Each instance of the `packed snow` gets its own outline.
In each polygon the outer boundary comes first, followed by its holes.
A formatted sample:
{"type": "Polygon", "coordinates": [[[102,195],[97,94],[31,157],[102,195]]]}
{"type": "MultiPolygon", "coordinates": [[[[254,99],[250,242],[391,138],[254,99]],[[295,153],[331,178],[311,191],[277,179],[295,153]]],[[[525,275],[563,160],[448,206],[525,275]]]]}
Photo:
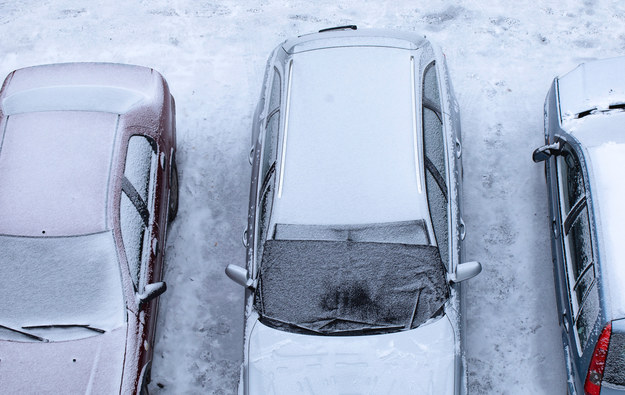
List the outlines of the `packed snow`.
{"type": "Polygon", "coordinates": [[[484,272],[463,284],[468,299],[467,352],[469,391],[476,394],[565,394],[564,360],[555,304],[543,166],[531,163],[531,150],[543,144],[543,102],[552,79],[573,69],[581,62],[620,55],[625,51],[625,3],[593,0],[521,1],[436,0],[428,2],[403,1],[251,1],[131,0],[121,3],[62,0],[51,2],[17,0],[0,4],[0,74],[35,64],[76,61],[99,61],[129,63],[153,67],[164,75],[176,100],[178,139],[177,159],[180,176],[180,211],[168,234],[165,280],[169,289],[162,297],[150,389],[155,393],[193,393],[230,394],[236,391],[242,354],[243,289],[224,276],[224,267],[230,263],[244,265],[245,252],[240,242],[247,215],[250,168],[247,162],[254,106],[259,95],[265,63],[270,51],[286,38],[333,26],[346,24],[420,32],[443,47],[460,107],[463,135],[464,193],[467,259],[482,261],[484,272]]]}

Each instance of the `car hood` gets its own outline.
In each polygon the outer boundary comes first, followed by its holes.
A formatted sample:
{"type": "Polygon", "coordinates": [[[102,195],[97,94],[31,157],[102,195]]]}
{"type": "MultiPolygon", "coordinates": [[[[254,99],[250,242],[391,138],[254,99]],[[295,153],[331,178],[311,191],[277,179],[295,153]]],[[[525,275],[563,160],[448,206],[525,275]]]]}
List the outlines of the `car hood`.
{"type": "Polygon", "coordinates": [[[126,325],[105,333],[78,340],[51,342],[23,342],[0,340],[0,372],[3,393],[36,393],[41,394],[50,393],[95,394],[104,393],[108,394],[119,393],[123,369],[126,338],[126,325]]]}
{"type": "Polygon", "coordinates": [[[382,394],[417,393],[454,394],[455,345],[453,329],[447,316],[415,329],[388,334],[355,336],[322,336],[295,334],[274,329],[257,322],[251,332],[249,340],[247,393],[280,394],[302,393],[309,394],[382,394]]]}

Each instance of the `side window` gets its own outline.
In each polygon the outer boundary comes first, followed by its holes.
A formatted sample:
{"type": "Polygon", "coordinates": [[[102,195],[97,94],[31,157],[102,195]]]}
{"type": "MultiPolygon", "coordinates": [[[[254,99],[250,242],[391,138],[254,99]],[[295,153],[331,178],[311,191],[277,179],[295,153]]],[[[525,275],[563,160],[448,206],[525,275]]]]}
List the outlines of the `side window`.
{"type": "Polygon", "coordinates": [[[449,240],[448,217],[448,195],[446,161],[446,154],[438,82],[434,61],[426,67],[423,78],[422,97],[422,115],[425,173],[426,190],[431,219],[437,244],[444,264],[449,268],[449,240]]]}
{"type": "Polygon", "coordinates": [[[557,159],[557,165],[561,207],[561,215],[563,227],[562,231],[564,248],[564,253],[571,308],[571,312],[575,320],[575,325],[581,348],[584,348],[593,325],[598,313],[598,309],[594,308],[596,296],[596,287],[593,287],[595,278],[590,227],[586,193],[582,168],[579,158],[569,146],[557,159]]]}
{"type": "Polygon", "coordinates": [[[266,177],[277,156],[277,141],[280,117],[280,106],[281,82],[279,73],[274,68],[274,75],[273,75],[268,114],[264,134],[263,145],[262,164],[261,168],[262,180],[266,177]]]}
{"type": "Polygon", "coordinates": [[[569,263],[575,282],[573,286],[578,305],[582,304],[585,295],[591,286],[594,279],[594,266],[592,263],[592,251],[590,243],[589,224],[587,209],[584,208],[574,221],[568,232],[567,236],[570,253],[567,258],[571,259],[569,263]]]}
{"type": "Polygon", "coordinates": [[[566,185],[563,185],[562,192],[562,196],[563,212],[568,214],[576,203],[585,195],[585,191],[582,173],[582,171],[579,160],[573,151],[567,149],[560,158],[559,168],[562,173],[562,178],[563,182],[566,181],[566,185]]]}
{"type": "Polygon", "coordinates": [[[269,111],[264,132],[262,149],[261,172],[259,198],[257,209],[257,228],[258,234],[255,240],[255,246],[256,260],[259,262],[262,256],[262,247],[267,236],[268,225],[271,213],[271,206],[273,201],[275,173],[277,154],[278,135],[280,124],[281,81],[279,73],[274,68],[269,104],[269,111]]]}
{"type": "Polygon", "coordinates": [[[155,174],[157,162],[157,153],[156,143],[151,138],[135,135],[130,138],[127,149],[120,205],[120,224],[123,243],[132,279],[136,289],[140,287],[140,275],[142,268],[142,263],[149,257],[150,249],[149,225],[154,201],[153,197],[155,185],[155,174]]]}
{"type": "Polygon", "coordinates": [[[259,262],[262,257],[263,246],[265,241],[267,238],[267,233],[271,211],[271,206],[273,201],[274,191],[274,186],[273,182],[268,182],[263,188],[257,211],[259,217],[257,226],[258,230],[258,235],[255,248],[257,261],[259,262]]]}
{"type": "Polygon", "coordinates": [[[435,104],[440,103],[440,98],[438,80],[436,72],[435,63],[433,62],[427,66],[424,75],[423,97],[435,104]]]}
{"type": "Polygon", "coordinates": [[[281,87],[281,83],[280,76],[277,70],[274,67],[273,73],[273,77],[271,90],[269,104],[269,113],[270,113],[278,108],[280,104],[281,87]]]}
{"type": "Polygon", "coordinates": [[[265,132],[265,138],[263,142],[262,167],[262,179],[266,178],[277,158],[277,137],[278,133],[280,116],[279,111],[276,112],[269,118],[265,132]]]}

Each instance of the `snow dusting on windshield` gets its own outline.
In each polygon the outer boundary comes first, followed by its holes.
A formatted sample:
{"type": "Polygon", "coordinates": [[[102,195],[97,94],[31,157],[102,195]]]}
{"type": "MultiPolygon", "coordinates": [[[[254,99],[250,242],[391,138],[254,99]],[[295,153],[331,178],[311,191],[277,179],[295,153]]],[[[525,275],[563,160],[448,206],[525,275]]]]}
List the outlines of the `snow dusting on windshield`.
{"type": "MultiPolygon", "coordinates": [[[[82,325],[109,331],[125,323],[125,314],[119,265],[111,231],[91,235],[68,237],[32,237],[0,236],[0,244],[2,248],[0,255],[0,301],[0,325],[7,326],[29,332],[24,326],[82,325]]],[[[62,336],[59,340],[65,340],[66,334],[51,333],[40,335],[51,340],[56,340],[56,336],[62,336]]],[[[77,338],[95,335],[97,331],[87,330],[76,334],[77,338]]],[[[22,336],[21,341],[29,339],[22,336]]],[[[7,339],[2,332],[2,338],[7,339]]]]}

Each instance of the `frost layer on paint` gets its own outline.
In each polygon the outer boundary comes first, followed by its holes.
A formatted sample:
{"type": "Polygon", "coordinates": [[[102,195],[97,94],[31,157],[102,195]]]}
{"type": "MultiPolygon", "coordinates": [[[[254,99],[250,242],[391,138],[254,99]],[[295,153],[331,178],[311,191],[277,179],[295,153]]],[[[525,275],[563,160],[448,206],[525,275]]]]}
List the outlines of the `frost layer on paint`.
{"type": "MultiPolygon", "coordinates": [[[[22,330],[22,326],[57,325],[87,325],[105,330],[116,328],[124,323],[124,308],[119,265],[111,231],[90,235],[70,237],[32,237],[0,236],[1,251],[0,256],[0,309],[1,324],[22,330]]],[[[2,329],[0,333],[1,338],[28,341],[28,337],[2,329]]],[[[50,329],[50,333],[37,333],[51,340],[56,340],[55,336],[66,336],[50,329]]],[[[75,331],[77,337],[93,336],[96,332],[88,330],[75,331]]]]}

